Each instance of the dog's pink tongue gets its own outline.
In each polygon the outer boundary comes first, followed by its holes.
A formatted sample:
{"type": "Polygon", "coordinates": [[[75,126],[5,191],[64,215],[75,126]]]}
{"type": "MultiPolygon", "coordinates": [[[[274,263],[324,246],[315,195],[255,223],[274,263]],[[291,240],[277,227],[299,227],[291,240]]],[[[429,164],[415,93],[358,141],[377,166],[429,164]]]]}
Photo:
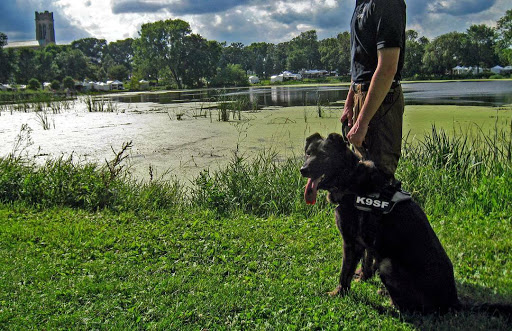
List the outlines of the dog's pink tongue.
{"type": "Polygon", "coordinates": [[[306,186],[304,194],[304,198],[307,204],[311,204],[312,205],[316,203],[317,191],[317,187],[320,180],[320,178],[313,180],[309,178],[306,186]]]}

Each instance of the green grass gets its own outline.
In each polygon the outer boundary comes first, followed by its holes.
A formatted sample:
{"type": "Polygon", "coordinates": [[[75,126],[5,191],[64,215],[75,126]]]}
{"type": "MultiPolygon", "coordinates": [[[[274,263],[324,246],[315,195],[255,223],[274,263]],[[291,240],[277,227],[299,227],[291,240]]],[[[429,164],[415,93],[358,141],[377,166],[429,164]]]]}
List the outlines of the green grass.
{"type": "MultiPolygon", "coordinates": [[[[345,298],[330,298],[325,293],[335,287],[341,262],[342,242],[334,224],[333,206],[323,201],[312,207],[303,204],[302,195],[305,180],[299,175],[300,159],[278,160],[275,154],[267,153],[250,160],[237,157],[223,170],[202,173],[186,188],[173,181],[137,182],[123,175],[121,162],[111,162],[109,167],[92,164],[79,164],[70,159],[57,159],[40,166],[16,157],[1,159],[0,165],[0,329],[36,329],[303,329],[500,330],[509,328],[509,321],[479,313],[460,312],[437,316],[400,315],[377,291],[381,286],[377,277],[366,283],[353,283],[353,291],[345,298]]],[[[429,215],[431,223],[453,262],[459,295],[480,302],[512,302],[512,206],[512,179],[511,130],[503,129],[486,136],[449,135],[439,129],[431,131],[419,144],[406,144],[398,175],[429,215]]]]}

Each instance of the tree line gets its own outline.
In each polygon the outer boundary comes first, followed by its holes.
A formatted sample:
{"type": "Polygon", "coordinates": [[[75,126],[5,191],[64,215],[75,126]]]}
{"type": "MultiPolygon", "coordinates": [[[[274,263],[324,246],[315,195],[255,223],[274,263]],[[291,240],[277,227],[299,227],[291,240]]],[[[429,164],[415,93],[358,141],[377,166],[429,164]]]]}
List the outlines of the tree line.
{"type": "MultiPolygon", "coordinates": [[[[276,44],[263,42],[253,43],[247,46],[241,43],[228,43],[205,39],[201,35],[192,33],[189,23],[179,19],[171,19],[142,25],[138,38],[131,38],[108,43],[104,39],[86,38],[74,41],[69,45],[49,45],[40,49],[3,49],[7,42],[7,36],[0,32],[0,83],[26,84],[34,78],[40,81],[63,81],[65,77],[82,80],[104,81],[108,79],[125,81],[130,80],[135,86],[140,79],[146,79],[169,87],[234,86],[247,84],[247,72],[251,72],[263,79],[286,70],[296,72],[302,69],[323,69],[337,72],[347,80],[350,68],[350,33],[343,32],[334,37],[319,40],[315,30],[307,31],[288,41],[276,44]]],[[[413,30],[406,31],[406,50],[403,76],[412,79],[442,78],[450,73],[453,67],[460,65],[482,68],[497,65],[512,65],[512,9],[497,21],[496,27],[484,25],[472,25],[464,32],[450,32],[430,40],[413,30]]]]}

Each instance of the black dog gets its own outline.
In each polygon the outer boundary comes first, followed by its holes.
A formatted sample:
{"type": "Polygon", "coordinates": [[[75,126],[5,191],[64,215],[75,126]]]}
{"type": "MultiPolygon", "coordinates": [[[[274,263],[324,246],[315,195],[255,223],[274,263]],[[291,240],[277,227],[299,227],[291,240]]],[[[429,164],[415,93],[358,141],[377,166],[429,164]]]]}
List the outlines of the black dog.
{"type": "Polygon", "coordinates": [[[314,204],[318,190],[329,190],[329,201],[339,204],[336,210],[336,223],[343,238],[343,261],[338,286],[330,295],[345,294],[350,288],[350,284],[365,249],[375,256],[378,272],[394,304],[401,312],[444,312],[459,305],[455,284],[452,264],[430,225],[425,214],[419,206],[411,199],[398,203],[387,215],[358,210],[354,203],[357,196],[378,192],[385,184],[384,178],[371,162],[361,162],[338,134],[331,134],[324,140],[318,133],[306,138],[306,159],[301,171],[302,176],[309,178],[305,191],[305,201],[314,204]]]}

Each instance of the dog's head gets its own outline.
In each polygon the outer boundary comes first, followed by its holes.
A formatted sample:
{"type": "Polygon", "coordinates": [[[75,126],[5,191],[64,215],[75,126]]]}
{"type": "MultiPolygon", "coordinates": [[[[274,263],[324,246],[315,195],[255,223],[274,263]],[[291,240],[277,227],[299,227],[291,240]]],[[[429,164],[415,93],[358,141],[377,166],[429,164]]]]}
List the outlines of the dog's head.
{"type": "Polygon", "coordinates": [[[379,171],[371,161],[360,161],[360,158],[349,148],[348,143],[344,140],[342,136],[336,133],[331,133],[325,140],[320,134],[316,133],[306,139],[305,154],[305,161],[300,171],[303,176],[309,178],[305,189],[304,196],[307,204],[315,204],[318,190],[328,190],[331,194],[331,201],[337,200],[332,198],[332,193],[342,191],[350,191],[354,193],[366,193],[371,192],[384,185],[384,178],[379,171]]]}
{"type": "Polygon", "coordinates": [[[305,152],[305,161],[300,171],[303,176],[308,178],[308,182],[304,194],[305,199],[308,204],[315,204],[317,192],[320,189],[329,190],[340,185],[352,171],[356,167],[359,160],[355,154],[349,149],[347,144],[339,134],[331,133],[325,140],[320,134],[316,133],[306,139],[305,152]]]}

